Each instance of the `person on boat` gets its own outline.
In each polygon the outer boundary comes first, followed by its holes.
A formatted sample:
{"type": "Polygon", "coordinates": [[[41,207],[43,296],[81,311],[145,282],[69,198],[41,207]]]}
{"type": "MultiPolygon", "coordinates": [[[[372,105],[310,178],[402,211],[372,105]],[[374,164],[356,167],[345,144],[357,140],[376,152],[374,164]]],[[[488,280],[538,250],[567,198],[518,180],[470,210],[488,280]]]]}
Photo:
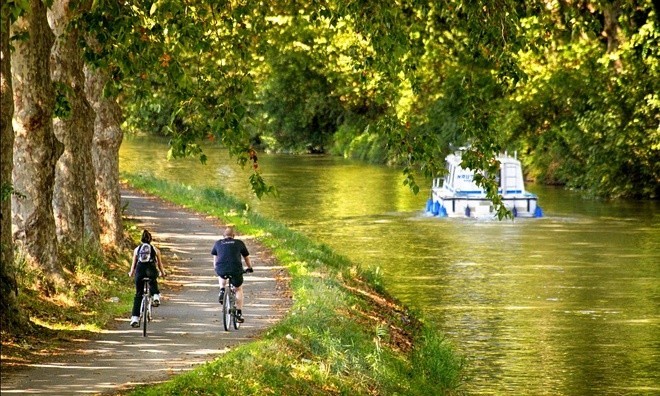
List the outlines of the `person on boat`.
{"type": "Polygon", "coordinates": [[[138,327],[141,303],[143,296],[143,279],[146,277],[150,278],[149,286],[153,299],[153,306],[159,306],[161,298],[157,280],[159,275],[164,277],[166,275],[161,258],[159,249],[152,245],[152,236],[149,231],[144,229],[141,238],[141,244],[134,249],[132,263],[129,273],[130,278],[135,276],[136,293],[134,299],[132,310],[130,323],[131,327],[138,327]]]}
{"type": "Polygon", "coordinates": [[[225,238],[216,241],[211,252],[213,259],[213,263],[215,272],[219,278],[220,290],[218,301],[222,303],[227,282],[226,276],[231,276],[231,283],[236,289],[236,297],[237,319],[238,323],[243,323],[244,319],[242,315],[243,301],[243,267],[241,258],[243,258],[247,267],[246,272],[253,272],[248,250],[243,241],[235,238],[235,231],[233,227],[229,226],[225,228],[223,235],[225,238]]]}

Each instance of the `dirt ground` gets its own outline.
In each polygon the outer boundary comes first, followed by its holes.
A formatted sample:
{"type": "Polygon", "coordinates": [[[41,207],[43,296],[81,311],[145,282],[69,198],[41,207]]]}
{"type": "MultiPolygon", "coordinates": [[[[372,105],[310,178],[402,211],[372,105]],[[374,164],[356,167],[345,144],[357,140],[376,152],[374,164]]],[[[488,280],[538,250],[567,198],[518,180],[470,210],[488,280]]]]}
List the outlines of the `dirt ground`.
{"type": "Polygon", "coordinates": [[[62,351],[38,364],[29,364],[22,368],[1,374],[1,394],[45,394],[64,395],[87,394],[115,394],[139,384],[159,382],[207,361],[217,358],[237,344],[248,342],[283,317],[290,305],[287,291],[281,279],[285,278],[285,271],[277,265],[264,247],[256,243],[250,235],[237,236],[246,242],[255,271],[245,277],[244,323],[238,331],[224,332],[217,296],[219,289],[217,278],[213,270],[211,251],[213,244],[222,234],[223,226],[216,220],[132,190],[122,190],[122,202],[127,205],[127,215],[137,221],[140,227],[149,229],[152,233],[155,245],[161,249],[168,276],[160,281],[162,305],[154,309],[155,319],[149,324],[147,337],[142,337],[142,329],[132,329],[129,325],[129,312],[123,317],[116,318],[114,323],[95,339],[73,341],[68,350],[62,351]]]}

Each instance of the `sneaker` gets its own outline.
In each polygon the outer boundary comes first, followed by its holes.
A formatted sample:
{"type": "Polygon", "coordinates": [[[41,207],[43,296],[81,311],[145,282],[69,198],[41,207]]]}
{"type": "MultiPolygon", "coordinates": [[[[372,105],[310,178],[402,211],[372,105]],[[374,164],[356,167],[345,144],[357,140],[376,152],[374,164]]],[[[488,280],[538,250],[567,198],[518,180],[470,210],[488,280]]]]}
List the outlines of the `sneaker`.
{"type": "Polygon", "coordinates": [[[130,326],[134,328],[140,327],[139,326],[139,317],[137,316],[132,316],[131,319],[130,326]]]}
{"type": "Polygon", "coordinates": [[[219,303],[223,303],[223,301],[225,290],[226,289],[222,288],[221,287],[220,292],[218,296],[218,301],[219,303]]]}
{"type": "Polygon", "coordinates": [[[236,314],[236,322],[239,323],[244,323],[244,319],[242,315],[242,312],[238,311],[236,314]]]}
{"type": "Polygon", "coordinates": [[[153,295],[152,306],[157,307],[160,305],[160,294],[155,294],[153,295]]]}

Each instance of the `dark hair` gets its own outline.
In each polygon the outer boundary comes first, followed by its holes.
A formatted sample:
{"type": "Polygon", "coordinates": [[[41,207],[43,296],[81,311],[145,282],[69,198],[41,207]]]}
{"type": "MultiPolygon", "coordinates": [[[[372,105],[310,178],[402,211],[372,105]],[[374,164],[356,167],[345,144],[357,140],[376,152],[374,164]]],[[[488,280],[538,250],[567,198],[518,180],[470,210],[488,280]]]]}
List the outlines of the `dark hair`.
{"type": "Polygon", "coordinates": [[[149,243],[152,241],[152,237],[148,230],[145,229],[142,234],[141,239],[142,242],[145,243],[149,243]]]}

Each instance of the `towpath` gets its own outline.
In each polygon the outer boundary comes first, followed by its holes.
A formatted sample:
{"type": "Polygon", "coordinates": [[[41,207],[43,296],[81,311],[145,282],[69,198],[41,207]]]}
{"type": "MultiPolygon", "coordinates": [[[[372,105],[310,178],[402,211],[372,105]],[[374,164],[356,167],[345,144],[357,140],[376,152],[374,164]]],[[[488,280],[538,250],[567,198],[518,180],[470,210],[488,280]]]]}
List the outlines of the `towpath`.
{"type": "Polygon", "coordinates": [[[161,249],[166,267],[170,272],[167,278],[161,279],[162,305],[155,309],[155,320],[150,323],[148,337],[144,338],[140,329],[129,328],[129,312],[119,318],[96,339],[74,341],[68,350],[61,351],[38,364],[28,364],[22,369],[2,373],[1,394],[42,394],[65,395],[94,394],[115,394],[139,384],[159,382],[223,354],[237,344],[247,342],[256,337],[284,315],[289,305],[283,285],[278,280],[285,272],[274,263],[267,250],[257,243],[248,235],[240,236],[247,244],[255,271],[246,275],[246,286],[244,314],[246,320],[239,331],[224,332],[217,299],[218,285],[212,266],[211,247],[222,233],[223,225],[216,220],[126,188],[122,193],[122,202],[127,205],[127,215],[137,221],[140,227],[149,229],[153,234],[155,245],[161,249]]]}

